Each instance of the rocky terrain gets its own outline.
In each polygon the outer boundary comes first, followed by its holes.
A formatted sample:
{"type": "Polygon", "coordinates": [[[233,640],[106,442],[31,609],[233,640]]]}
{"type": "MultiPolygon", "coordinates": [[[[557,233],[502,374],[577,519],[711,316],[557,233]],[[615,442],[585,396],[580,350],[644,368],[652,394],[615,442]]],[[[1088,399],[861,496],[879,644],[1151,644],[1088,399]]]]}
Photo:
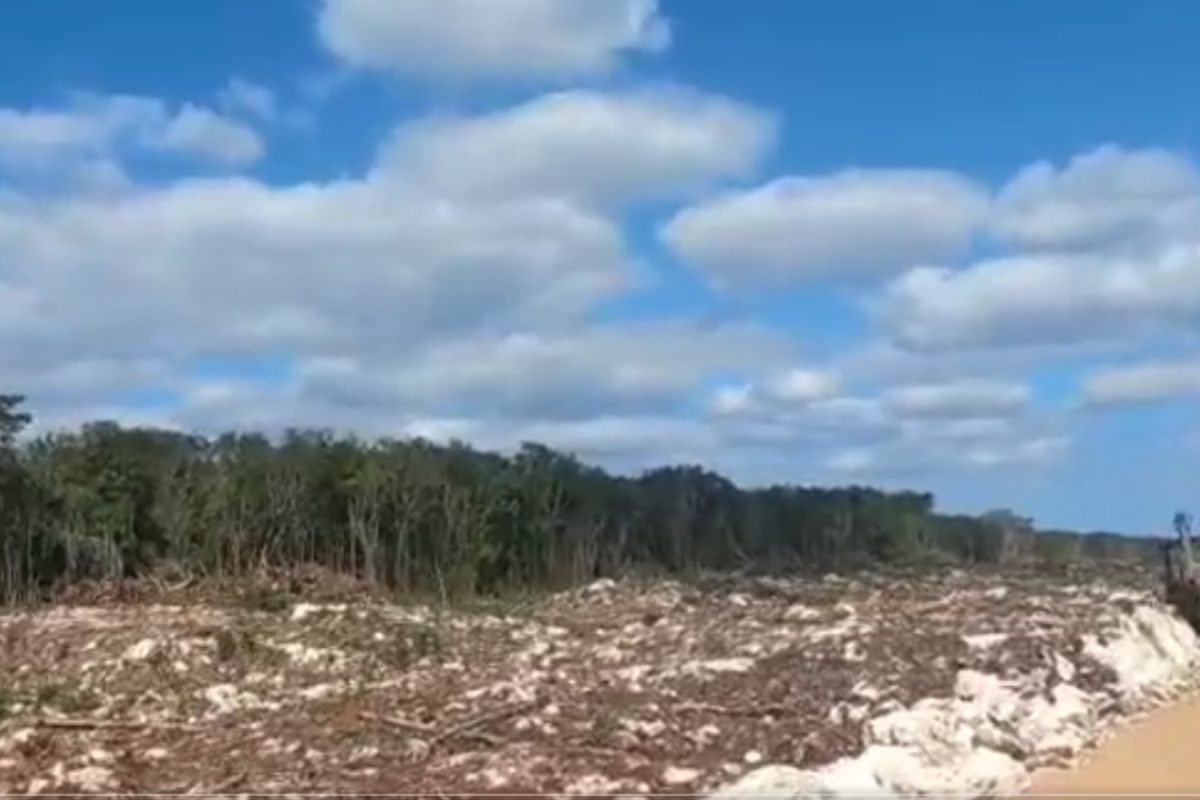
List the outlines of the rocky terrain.
{"type": "Polygon", "coordinates": [[[1184,690],[1200,649],[1191,630],[1155,604],[1150,577],[1127,571],[1115,576],[989,576],[955,572],[936,577],[712,580],[698,584],[602,582],[531,602],[450,611],[360,597],[331,602],[263,593],[236,603],[111,598],[0,617],[0,790],[4,792],[297,792],[592,793],[608,795],[774,791],[789,795],[957,793],[966,796],[1002,796],[1019,792],[1036,766],[1068,763],[1122,717],[1184,690]]]}

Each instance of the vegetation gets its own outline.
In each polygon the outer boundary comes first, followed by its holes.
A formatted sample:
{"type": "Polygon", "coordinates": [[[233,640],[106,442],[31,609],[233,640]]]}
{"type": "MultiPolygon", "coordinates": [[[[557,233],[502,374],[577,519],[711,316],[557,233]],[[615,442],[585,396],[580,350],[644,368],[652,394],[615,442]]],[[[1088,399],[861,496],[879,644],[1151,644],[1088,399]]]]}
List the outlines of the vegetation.
{"type": "Polygon", "coordinates": [[[783,486],[746,490],[699,466],[662,467],[635,477],[617,477],[541,445],[527,444],[509,458],[458,444],[441,446],[422,440],[363,441],[318,431],[292,431],[275,443],[258,434],[230,433],[213,438],[99,422],[27,442],[20,434],[32,422],[19,395],[0,395],[0,601],[28,601],[80,580],[174,575],[231,577],[312,564],[404,592],[434,592],[446,597],[559,587],[603,576],[633,573],[691,574],[702,570],[771,569],[824,571],[884,564],[948,566],[1154,557],[1154,542],[1102,534],[1035,532],[1031,521],[1005,511],[974,517],[938,514],[930,493],[889,493],[867,487],[825,488],[783,486]]]}

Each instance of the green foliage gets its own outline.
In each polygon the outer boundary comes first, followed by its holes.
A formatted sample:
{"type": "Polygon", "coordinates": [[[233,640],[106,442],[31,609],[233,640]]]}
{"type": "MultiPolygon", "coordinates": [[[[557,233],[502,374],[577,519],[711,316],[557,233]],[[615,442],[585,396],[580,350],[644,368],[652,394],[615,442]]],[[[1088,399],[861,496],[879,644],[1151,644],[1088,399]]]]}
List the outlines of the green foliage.
{"type": "MultiPolygon", "coordinates": [[[[886,563],[924,567],[1039,561],[1060,564],[1084,558],[1154,559],[1154,542],[1105,535],[1035,532],[1031,520],[1003,510],[976,517],[938,515],[930,493],[882,491],[860,486],[837,488],[774,486],[749,492],[698,466],[662,467],[632,478],[616,476],[533,442],[507,458],[458,443],[442,447],[421,439],[365,442],[316,431],[290,431],[276,443],[259,434],[228,433],[214,439],[103,422],[21,444],[19,435],[31,421],[18,395],[0,395],[0,599],[18,603],[80,579],[156,576],[234,578],[313,565],[401,592],[418,592],[459,600],[473,595],[516,594],[622,574],[682,574],[731,569],[828,571],[886,563]]],[[[246,601],[260,610],[284,611],[291,596],[249,596],[246,601]]]]}

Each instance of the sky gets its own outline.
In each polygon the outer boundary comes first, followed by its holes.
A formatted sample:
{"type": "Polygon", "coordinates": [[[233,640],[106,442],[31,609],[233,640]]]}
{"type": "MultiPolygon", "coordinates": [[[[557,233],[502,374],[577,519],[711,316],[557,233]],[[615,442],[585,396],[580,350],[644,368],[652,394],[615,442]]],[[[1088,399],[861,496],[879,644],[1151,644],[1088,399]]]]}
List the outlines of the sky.
{"type": "Polygon", "coordinates": [[[747,485],[790,482],[926,489],[950,512],[1012,506],[1050,527],[1161,532],[1174,510],[1200,503],[1200,363],[1195,332],[1200,315],[1200,111],[1189,75],[1200,74],[1200,4],[1122,2],[797,0],[129,0],[24,0],[8,6],[0,33],[0,371],[4,390],[26,393],[40,432],[100,418],[205,431],[321,426],[360,434],[458,439],[496,450],[538,440],[622,472],[676,461],[702,464],[747,485]]]}

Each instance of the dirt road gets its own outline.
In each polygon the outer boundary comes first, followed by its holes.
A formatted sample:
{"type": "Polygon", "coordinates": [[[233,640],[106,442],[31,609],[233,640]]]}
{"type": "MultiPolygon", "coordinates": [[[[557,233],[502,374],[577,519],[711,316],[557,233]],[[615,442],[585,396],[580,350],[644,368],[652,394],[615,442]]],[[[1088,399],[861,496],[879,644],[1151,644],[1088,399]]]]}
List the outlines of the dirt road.
{"type": "Polygon", "coordinates": [[[1028,794],[1061,794],[1178,793],[1200,794],[1200,697],[1156,712],[1118,733],[1073,770],[1049,772],[1037,776],[1028,794]]]}

